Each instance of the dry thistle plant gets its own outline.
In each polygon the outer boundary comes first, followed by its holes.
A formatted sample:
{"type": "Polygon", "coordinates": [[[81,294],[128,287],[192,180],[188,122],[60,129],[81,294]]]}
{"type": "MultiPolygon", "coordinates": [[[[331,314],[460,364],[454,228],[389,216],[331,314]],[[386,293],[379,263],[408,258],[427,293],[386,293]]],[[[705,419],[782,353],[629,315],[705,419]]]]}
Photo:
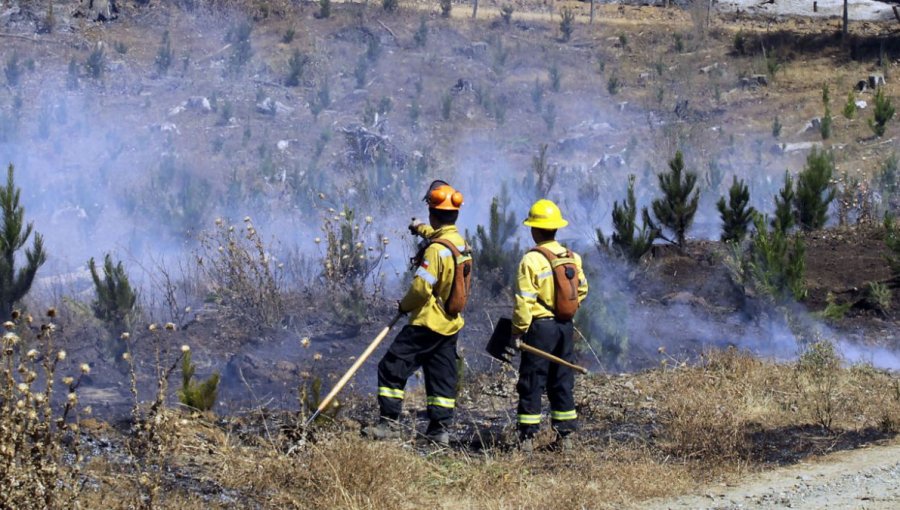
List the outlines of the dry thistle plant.
{"type": "Polygon", "coordinates": [[[90,372],[90,366],[82,363],[79,375],[58,378],[58,370],[67,357],[66,352],[55,347],[53,335],[56,327],[52,320],[57,313],[52,307],[47,313],[48,321],[37,330],[32,329],[29,316],[24,319],[18,311],[13,312],[13,320],[4,323],[5,333],[0,340],[2,344],[0,382],[0,487],[0,508],[71,508],[78,499],[86,480],[82,472],[83,458],[79,451],[80,441],[77,390],[84,376],[90,372]],[[61,386],[67,393],[63,402],[54,402],[54,390],[61,386]]]}
{"type": "Polygon", "coordinates": [[[250,217],[245,217],[242,227],[230,226],[222,219],[216,219],[214,231],[202,233],[200,237],[201,252],[197,257],[198,265],[207,282],[209,292],[214,295],[223,312],[224,319],[240,324],[242,329],[272,327],[282,320],[284,313],[284,305],[281,292],[279,264],[273,268],[275,262],[261,235],[252,224],[250,217]]]}

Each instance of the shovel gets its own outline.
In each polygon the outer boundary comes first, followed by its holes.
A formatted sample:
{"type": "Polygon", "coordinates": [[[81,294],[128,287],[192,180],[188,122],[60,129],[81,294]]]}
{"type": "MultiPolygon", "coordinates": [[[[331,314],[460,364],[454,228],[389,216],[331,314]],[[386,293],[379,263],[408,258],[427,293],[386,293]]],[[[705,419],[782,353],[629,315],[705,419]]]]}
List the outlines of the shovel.
{"type": "Polygon", "coordinates": [[[494,358],[507,363],[511,363],[506,348],[511,346],[521,351],[526,352],[541,357],[550,361],[577,371],[583,374],[589,374],[586,368],[576,365],[551,354],[524,343],[519,339],[513,345],[511,342],[511,320],[507,318],[500,318],[486,347],[486,351],[494,358]]]}
{"type": "Polygon", "coordinates": [[[388,325],[384,327],[378,335],[368,346],[322,401],[321,401],[316,410],[307,420],[304,425],[306,427],[316,419],[321,412],[325,410],[334,398],[343,388],[365,361],[374,351],[386,336],[390,330],[402,316],[404,314],[398,313],[391,321],[388,325]]]}

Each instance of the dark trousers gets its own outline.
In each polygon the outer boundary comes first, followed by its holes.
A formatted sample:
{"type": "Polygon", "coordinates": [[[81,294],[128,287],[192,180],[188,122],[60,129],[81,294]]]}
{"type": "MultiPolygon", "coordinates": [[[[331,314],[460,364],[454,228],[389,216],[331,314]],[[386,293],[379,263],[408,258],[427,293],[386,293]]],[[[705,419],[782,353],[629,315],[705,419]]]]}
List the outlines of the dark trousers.
{"type": "Polygon", "coordinates": [[[456,351],[457,335],[447,336],[441,335],[425,327],[419,326],[407,325],[399,333],[378,366],[378,399],[381,417],[396,420],[401,412],[405,386],[408,378],[421,366],[424,373],[427,401],[427,410],[430,423],[427,432],[432,432],[449,427],[454,413],[457,382],[457,355],[456,351]]]}
{"type": "MultiPolygon", "coordinates": [[[[522,352],[517,389],[519,395],[518,414],[518,424],[520,436],[526,438],[534,436],[539,429],[542,409],[541,400],[545,388],[550,402],[552,427],[561,435],[567,435],[576,429],[577,419],[573,395],[574,383],[574,373],[571,369],[526,352],[522,352]]],[[[522,339],[526,344],[555,355],[567,361],[574,362],[573,334],[574,328],[572,321],[560,322],[553,319],[538,319],[533,322],[522,339]]]]}

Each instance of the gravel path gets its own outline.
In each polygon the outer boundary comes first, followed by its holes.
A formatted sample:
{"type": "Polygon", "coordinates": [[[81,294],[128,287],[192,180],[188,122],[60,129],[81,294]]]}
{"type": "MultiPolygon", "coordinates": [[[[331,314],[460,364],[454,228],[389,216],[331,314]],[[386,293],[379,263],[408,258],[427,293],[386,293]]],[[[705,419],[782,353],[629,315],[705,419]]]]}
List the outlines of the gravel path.
{"type": "Polygon", "coordinates": [[[840,509],[893,510],[900,509],[900,445],[881,447],[876,447],[829,455],[820,462],[799,464],[755,475],[736,486],[709,487],[700,495],[691,495],[669,500],[653,501],[640,507],[657,510],[706,509],[712,510],[792,508],[797,509],[840,509]]]}

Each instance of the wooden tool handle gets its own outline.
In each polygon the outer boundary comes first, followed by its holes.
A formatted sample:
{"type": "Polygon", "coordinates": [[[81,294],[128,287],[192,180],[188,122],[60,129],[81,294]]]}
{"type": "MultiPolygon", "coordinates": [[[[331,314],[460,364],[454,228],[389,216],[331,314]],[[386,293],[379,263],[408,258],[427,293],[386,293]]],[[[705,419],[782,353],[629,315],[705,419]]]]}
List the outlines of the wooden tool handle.
{"type": "Polygon", "coordinates": [[[587,369],[578,365],[576,365],[556,356],[526,344],[518,339],[516,347],[523,352],[527,352],[546,359],[550,361],[572,369],[586,375],[589,373],[587,369]]]}

